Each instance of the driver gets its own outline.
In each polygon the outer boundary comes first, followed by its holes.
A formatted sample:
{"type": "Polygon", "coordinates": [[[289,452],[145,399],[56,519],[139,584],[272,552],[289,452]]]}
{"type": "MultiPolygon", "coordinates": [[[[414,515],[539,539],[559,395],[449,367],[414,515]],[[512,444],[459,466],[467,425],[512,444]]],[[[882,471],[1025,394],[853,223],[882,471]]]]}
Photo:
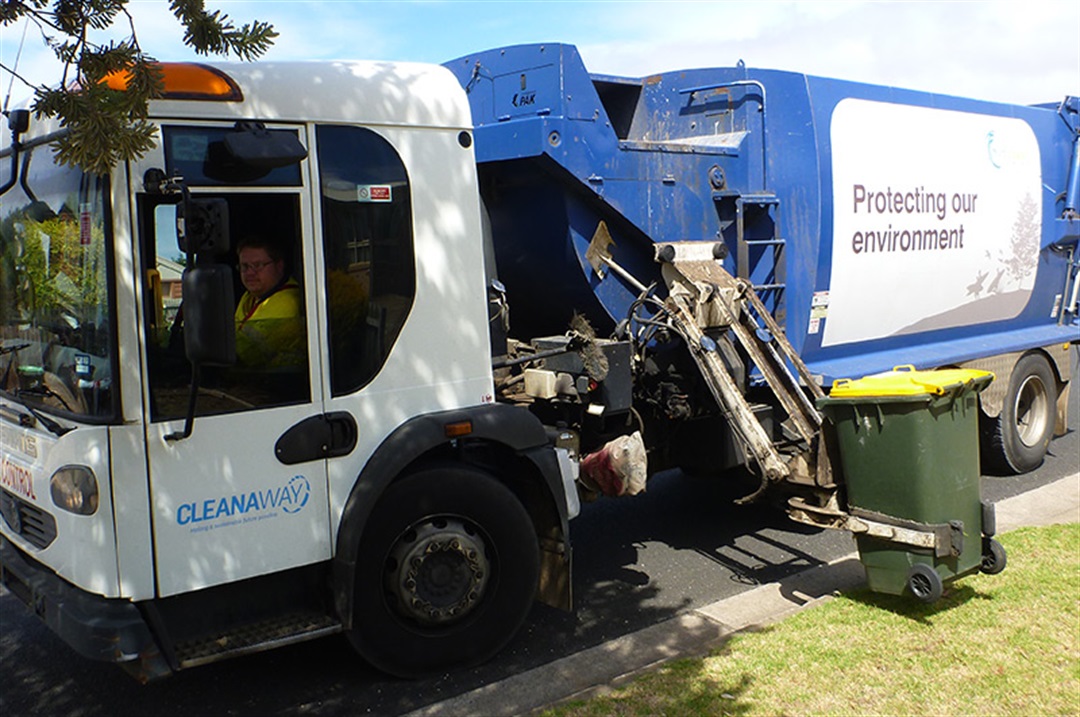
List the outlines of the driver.
{"type": "Polygon", "coordinates": [[[306,355],[302,314],[302,295],[298,282],[287,275],[284,257],[279,247],[273,243],[260,237],[247,237],[240,242],[238,249],[238,268],[245,291],[235,311],[237,358],[241,366],[253,368],[268,367],[297,367],[303,364],[306,355]]]}

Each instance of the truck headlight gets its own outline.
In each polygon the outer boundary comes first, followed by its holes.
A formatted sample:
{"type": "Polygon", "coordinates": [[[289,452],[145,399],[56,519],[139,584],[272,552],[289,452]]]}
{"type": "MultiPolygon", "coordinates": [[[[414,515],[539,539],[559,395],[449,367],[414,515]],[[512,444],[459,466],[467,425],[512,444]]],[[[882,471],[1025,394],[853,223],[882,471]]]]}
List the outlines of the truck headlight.
{"type": "Polygon", "coordinates": [[[53,502],[58,507],[69,512],[80,515],[91,515],[96,512],[99,500],[98,487],[95,475],[90,468],[83,466],[65,466],[54,473],[50,480],[50,491],[53,502]]]}

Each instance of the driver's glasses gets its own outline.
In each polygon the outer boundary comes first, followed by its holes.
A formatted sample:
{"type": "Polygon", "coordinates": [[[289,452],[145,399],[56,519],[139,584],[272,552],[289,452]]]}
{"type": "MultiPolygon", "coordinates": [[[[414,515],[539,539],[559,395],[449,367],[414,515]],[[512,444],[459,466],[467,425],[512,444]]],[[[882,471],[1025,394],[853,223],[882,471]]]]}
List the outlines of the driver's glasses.
{"type": "Polygon", "coordinates": [[[264,268],[274,263],[273,261],[260,261],[262,262],[240,263],[236,266],[241,273],[258,273],[264,268]]]}

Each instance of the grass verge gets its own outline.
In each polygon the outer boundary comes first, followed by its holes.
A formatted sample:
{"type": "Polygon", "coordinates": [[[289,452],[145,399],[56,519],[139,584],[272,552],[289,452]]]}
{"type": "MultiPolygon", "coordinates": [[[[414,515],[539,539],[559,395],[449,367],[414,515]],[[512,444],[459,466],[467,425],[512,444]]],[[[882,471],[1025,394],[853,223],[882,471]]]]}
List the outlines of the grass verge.
{"type": "Polygon", "coordinates": [[[584,702],[572,702],[544,712],[545,717],[706,715],[1080,715],[1080,524],[1020,529],[998,538],[1008,551],[1008,568],[998,576],[972,575],[947,586],[946,596],[934,605],[919,604],[910,598],[879,595],[866,590],[853,591],[766,629],[739,634],[707,658],[676,660],[610,693],[584,702]]]}

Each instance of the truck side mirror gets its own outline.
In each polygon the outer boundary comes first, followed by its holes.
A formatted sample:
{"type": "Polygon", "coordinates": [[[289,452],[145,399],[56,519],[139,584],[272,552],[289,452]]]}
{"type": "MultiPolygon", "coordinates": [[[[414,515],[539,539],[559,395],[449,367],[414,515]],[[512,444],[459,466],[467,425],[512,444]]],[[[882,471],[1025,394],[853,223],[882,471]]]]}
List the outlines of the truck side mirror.
{"type": "Polygon", "coordinates": [[[183,281],[184,340],[186,357],[194,365],[229,366],[236,363],[236,344],[234,314],[234,295],[232,270],[222,263],[191,266],[183,272],[183,281]]]}
{"type": "Polygon", "coordinates": [[[192,198],[186,195],[177,208],[177,238],[179,249],[185,253],[199,253],[224,254],[230,250],[229,217],[227,200],[219,198],[192,198]]]}

